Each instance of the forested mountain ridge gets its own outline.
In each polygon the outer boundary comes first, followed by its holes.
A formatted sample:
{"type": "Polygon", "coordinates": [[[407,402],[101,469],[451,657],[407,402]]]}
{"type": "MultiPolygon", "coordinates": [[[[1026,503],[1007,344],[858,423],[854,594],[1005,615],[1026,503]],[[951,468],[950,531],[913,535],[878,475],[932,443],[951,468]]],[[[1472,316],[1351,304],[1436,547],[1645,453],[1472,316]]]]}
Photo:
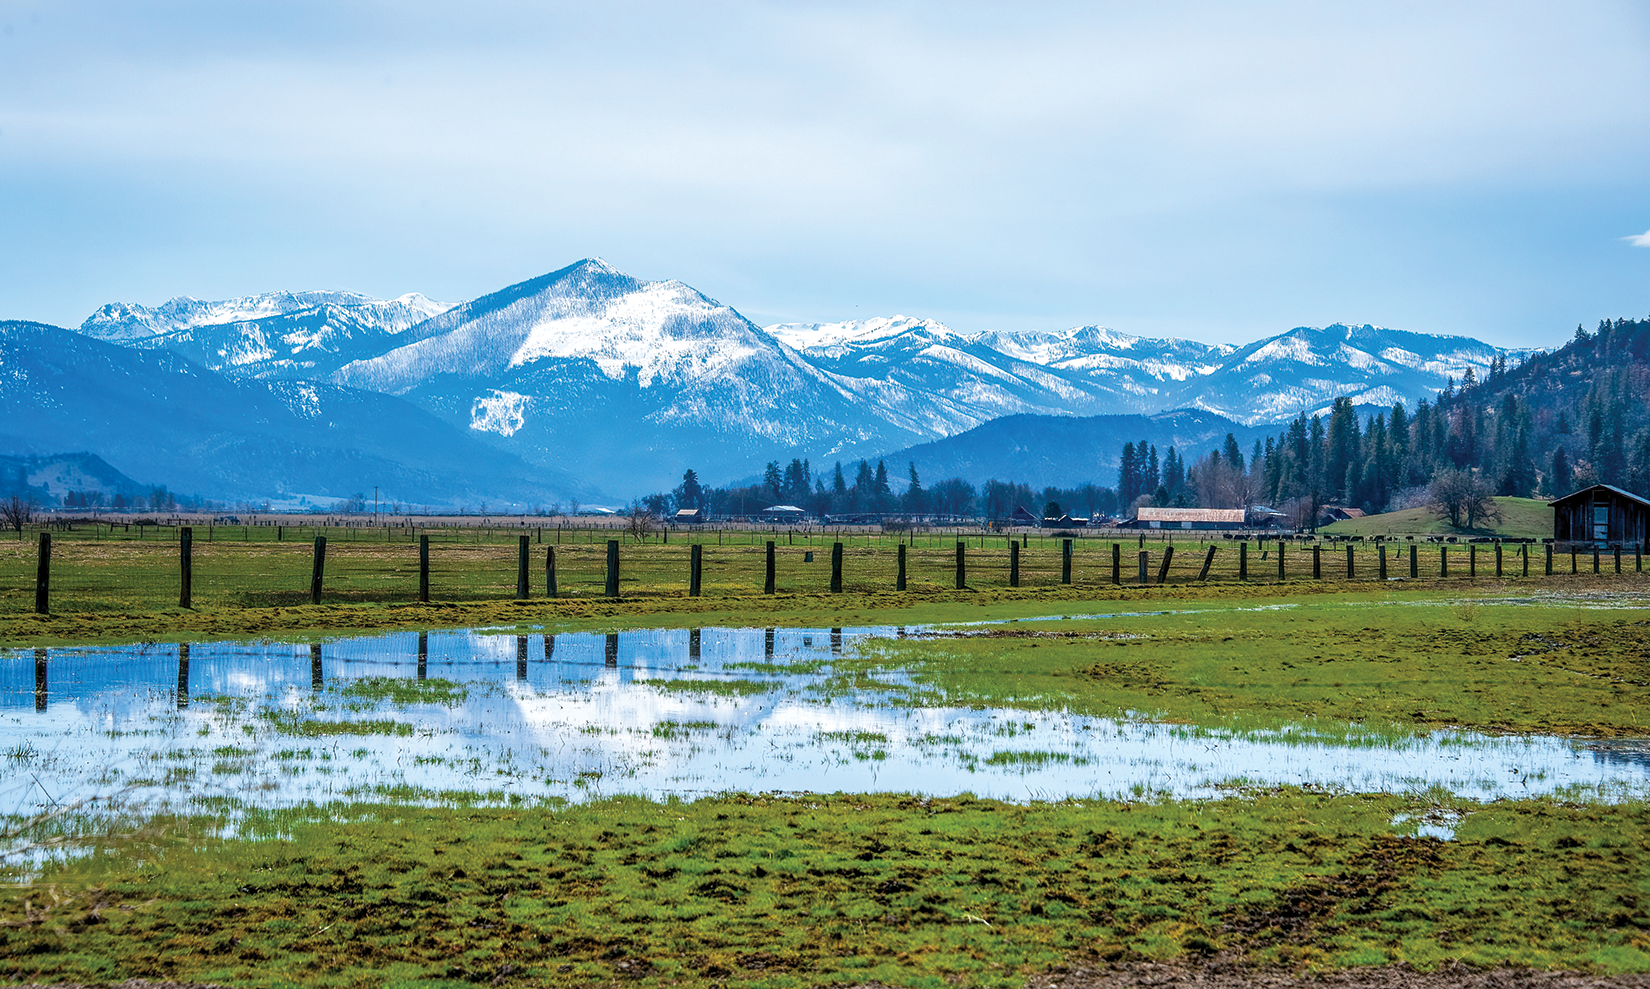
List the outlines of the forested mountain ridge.
{"type": "Polygon", "coordinates": [[[1517,365],[1499,357],[1481,380],[1470,368],[1459,385],[1452,380],[1433,400],[1421,399],[1412,410],[1401,403],[1363,418],[1348,398],[1338,399],[1327,416],[1297,416],[1281,435],[1258,444],[1247,460],[1233,446],[1187,468],[1187,490],[1165,492],[1171,499],[1209,505],[1267,503],[1289,507],[1300,519],[1314,517],[1322,504],[1342,504],[1374,512],[1429,503],[1429,486],[1445,476],[1466,478],[1494,495],[1556,497],[1589,483],[1609,483],[1640,493],[1650,492],[1650,412],[1642,399],[1650,393],[1650,320],[1603,320],[1592,334],[1578,326],[1575,337],[1556,351],[1530,355],[1517,365]]]}

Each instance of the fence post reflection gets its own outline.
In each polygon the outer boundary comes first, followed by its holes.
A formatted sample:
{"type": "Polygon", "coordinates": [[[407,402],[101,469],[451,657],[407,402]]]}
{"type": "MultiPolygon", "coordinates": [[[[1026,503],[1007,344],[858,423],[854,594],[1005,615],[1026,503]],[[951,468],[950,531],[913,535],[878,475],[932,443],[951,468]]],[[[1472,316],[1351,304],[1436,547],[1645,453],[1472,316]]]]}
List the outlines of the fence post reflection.
{"type": "Polygon", "coordinates": [[[189,643],[180,643],[178,647],[178,663],[176,705],[179,710],[185,709],[189,706],[190,648],[189,643]]]}

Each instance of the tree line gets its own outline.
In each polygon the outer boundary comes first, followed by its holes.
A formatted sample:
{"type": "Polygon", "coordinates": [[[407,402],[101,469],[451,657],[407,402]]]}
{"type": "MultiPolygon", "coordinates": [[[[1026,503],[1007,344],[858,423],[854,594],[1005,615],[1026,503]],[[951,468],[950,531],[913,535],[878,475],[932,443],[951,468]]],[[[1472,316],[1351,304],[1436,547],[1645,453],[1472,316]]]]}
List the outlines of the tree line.
{"type": "Polygon", "coordinates": [[[702,485],[695,470],[686,470],[681,483],[672,492],[649,495],[637,503],[657,516],[669,516],[679,509],[699,509],[716,516],[753,516],[774,505],[792,505],[816,517],[850,517],[862,515],[903,515],[946,518],[1008,518],[1018,506],[1034,513],[1051,509],[1053,517],[1065,514],[1088,516],[1114,514],[1119,504],[1115,489],[1090,484],[1067,488],[1047,486],[1035,490],[1026,483],[992,479],[979,486],[956,476],[925,485],[914,463],[907,463],[903,482],[897,491],[884,461],[861,460],[847,468],[839,461],[821,475],[816,475],[808,459],[797,458],[782,467],[777,460],[766,465],[761,483],[716,488],[702,485]]]}

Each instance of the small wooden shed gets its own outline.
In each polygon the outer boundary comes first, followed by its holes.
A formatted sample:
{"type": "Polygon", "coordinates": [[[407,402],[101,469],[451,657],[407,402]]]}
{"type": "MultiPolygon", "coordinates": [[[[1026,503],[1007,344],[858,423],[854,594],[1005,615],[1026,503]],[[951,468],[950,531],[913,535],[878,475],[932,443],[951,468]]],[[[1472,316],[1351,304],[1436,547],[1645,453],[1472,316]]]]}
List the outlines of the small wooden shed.
{"type": "Polygon", "coordinates": [[[1650,500],[1611,485],[1595,484],[1549,503],[1554,511],[1554,540],[1558,543],[1585,543],[1598,546],[1638,546],[1650,549],[1650,500]]]}

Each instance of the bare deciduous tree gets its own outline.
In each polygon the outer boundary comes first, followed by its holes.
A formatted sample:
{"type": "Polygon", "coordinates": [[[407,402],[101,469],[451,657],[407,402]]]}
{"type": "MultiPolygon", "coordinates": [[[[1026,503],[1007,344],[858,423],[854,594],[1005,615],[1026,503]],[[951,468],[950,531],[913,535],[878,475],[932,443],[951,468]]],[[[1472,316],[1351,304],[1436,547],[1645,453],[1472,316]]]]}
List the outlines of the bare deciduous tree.
{"type": "Polygon", "coordinates": [[[1482,522],[1500,521],[1503,515],[1493,498],[1493,487],[1476,471],[1447,470],[1437,474],[1429,487],[1434,512],[1456,529],[1472,529],[1482,522]]]}
{"type": "Polygon", "coordinates": [[[633,501],[627,514],[627,527],[630,535],[639,542],[643,542],[647,536],[658,529],[658,519],[651,509],[644,505],[639,501],[633,501]]]}
{"type": "Polygon", "coordinates": [[[8,499],[0,502],[0,524],[20,533],[26,525],[30,524],[33,520],[35,506],[33,501],[14,494],[8,499]]]}

